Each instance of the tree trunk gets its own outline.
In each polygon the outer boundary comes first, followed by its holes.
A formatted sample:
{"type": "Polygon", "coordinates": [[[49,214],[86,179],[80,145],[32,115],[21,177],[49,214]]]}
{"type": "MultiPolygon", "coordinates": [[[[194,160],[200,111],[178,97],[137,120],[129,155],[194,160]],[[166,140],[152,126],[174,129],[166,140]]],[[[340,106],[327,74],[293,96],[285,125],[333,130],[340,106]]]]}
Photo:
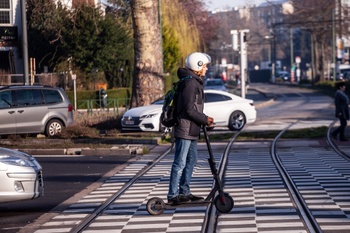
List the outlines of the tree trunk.
{"type": "Polygon", "coordinates": [[[149,105],[150,103],[164,95],[163,63],[161,32],[158,14],[158,0],[133,0],[131,3],[133,22],[134,38],[134,70],[132,90],[132,94],[131,107],[149,105]]]}

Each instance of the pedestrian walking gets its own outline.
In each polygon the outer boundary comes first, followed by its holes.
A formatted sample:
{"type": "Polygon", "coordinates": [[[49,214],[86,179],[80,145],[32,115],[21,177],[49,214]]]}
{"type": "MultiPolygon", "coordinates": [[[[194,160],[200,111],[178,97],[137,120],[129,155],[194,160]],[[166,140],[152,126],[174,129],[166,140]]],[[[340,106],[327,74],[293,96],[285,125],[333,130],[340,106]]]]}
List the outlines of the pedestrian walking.
{"type": "Polygon", "coordinates": [[[178,68],[177,74],[179,79],[182,80],[179,85],[179,95],[176,108],[178,116],[178,123],[174,126],[175,148],[175,152],[174,159],[171,170],[169,186],[169,191],[167,196],[169,204],[176,205],[183,203],[199,201],[205,199],[202,197],[193,195],[190,190],[190,184],[194,167],[197,162],[197,144],[202,124],[203,125],[213,126],[214,122],[214,118],[208,116],[203,113],[204,102],[203,79],[208,68],[207,67],[211,60],[210,56],[204,53],[196,52],[187,55],[185,67],[178,68]]]}
{"type": "Polygon", "coordinates": [[[348,141],[348,140],[345,136],[345,129],[347,125],[347,121],[349,120],[349,108],[348,103],[349,105],[349,99],[345,92],[346,88],[346,86],[344,82],[340,82],[336,84],[337,90],[335,94],[335,116],[339,119],[340,125],[339,127],[332,132],[332,135],[334,139],[338,139],[337,137],[339,133],[339,140],[342,141],[348,141]]]}

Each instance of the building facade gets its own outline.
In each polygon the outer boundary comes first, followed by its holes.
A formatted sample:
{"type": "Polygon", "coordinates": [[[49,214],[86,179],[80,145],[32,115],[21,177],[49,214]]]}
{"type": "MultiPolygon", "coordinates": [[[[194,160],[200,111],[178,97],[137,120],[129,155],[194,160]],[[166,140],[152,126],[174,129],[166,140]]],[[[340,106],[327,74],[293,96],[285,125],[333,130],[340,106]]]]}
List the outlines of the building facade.
{"type": "MultiPolygon", "coordinates": [[[[22,48],[25,47],[22,43],[23,34],[22,25],[22,10],[21,6],[25,4],[25,0],[0,0],[0,75],[5,74],[24,74],[24,63],[22,55],[23,53],[22,48]]],[[[73,8],[79,4],[92,4],[98,6],[103,10],[105,10],[107,6],[111,6],[106,0],[55,0],[56,2],[60,1],[68,8],[73,8]]]]}
{"type": "Polygon", "coordinates": [[[20,38],[22,38],[21,8],[21,4],[20,0],[0,0],[0,74],[3,73],[10,74],[23,73],[23,60],[21,56],[21,52],[19,51],[20,45],[20,38]]]}

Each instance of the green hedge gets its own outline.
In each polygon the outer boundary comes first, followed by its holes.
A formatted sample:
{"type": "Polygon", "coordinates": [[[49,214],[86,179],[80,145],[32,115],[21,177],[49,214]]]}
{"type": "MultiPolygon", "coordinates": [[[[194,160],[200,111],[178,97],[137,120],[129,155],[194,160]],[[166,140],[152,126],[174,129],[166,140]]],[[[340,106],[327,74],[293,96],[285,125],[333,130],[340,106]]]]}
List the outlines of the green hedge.
{"type": "MultiPolygon", "coordinates": [[[[116,89],[111,89],[107,90],[107,94],[109,99],[129,98],[131,98],[131,88],[120,88],[116,89]]],[[[90,100],[99,99],[99,91],[97,90],[85,90],[83,91],[77,91],[77,101],[90,100]]],[[[66,91],[67,94],[72,103],[74,99],[74,91],[66,91]]]]}

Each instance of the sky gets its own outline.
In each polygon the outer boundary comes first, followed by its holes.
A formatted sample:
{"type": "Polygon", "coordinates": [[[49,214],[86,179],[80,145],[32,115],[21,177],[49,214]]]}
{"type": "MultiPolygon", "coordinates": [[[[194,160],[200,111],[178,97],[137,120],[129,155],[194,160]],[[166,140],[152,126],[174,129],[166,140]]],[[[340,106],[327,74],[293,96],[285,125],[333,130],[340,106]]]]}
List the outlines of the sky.
{"type": "Polygon", "coordinates": [[[256,4],[257,5],[261,3],[266,2],[266,0],[204,0],[208,8],[208,10],[214,10],[219,8],[220,9],[224,9],[241,6],[248,5],[252,5],[256,4]]]}

